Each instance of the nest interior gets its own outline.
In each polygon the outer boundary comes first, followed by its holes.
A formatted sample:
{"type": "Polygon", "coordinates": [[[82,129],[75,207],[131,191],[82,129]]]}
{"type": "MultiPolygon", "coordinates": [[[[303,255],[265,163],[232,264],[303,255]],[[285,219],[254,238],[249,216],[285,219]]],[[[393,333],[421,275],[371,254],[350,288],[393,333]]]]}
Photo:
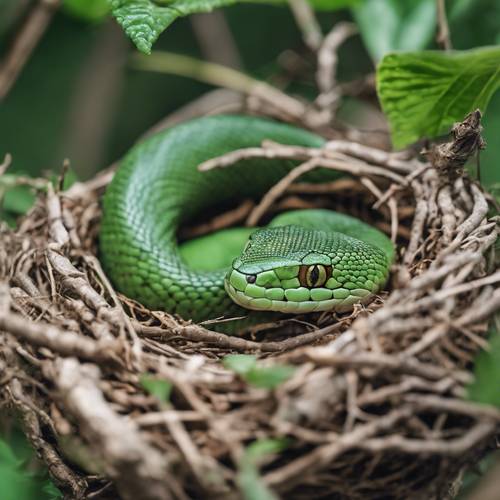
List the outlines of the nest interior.
{"type": "MultiPolygon", "coordinates": [[[[352,212],[376,224],[398,243],[398,255],[388,292],[366,307],[357,307],[352,314],[311,316],[251,330],[241,337],[225,336],[158,311],[151,311],[116,293],[101,269],[96,252],[101,196],[113,172],[108,171],[65,192],[49,187],[15,231],[3,226],[0,265],[0,365],[2,373],[2,402],[20,413],[26,434],[57,485],[69,498],[127,498],[133,499],[239,498],[248,488],[248,465],[275,494],[289,498],[451,498],[462,471],[493,447],[500,421],[498,411],[463,400],[475,354],[486,346],[487,321],[500,306],[492,253],[498,230],[496,218],[488,218],[488,196],[463,171],[464,162],[480,145],[480,115],[473,113],[454,128],[452,140],[432,149],[426,160],[407,153],[395,154],[343,141],[331,141],[322,151],[269,144],[276,154],[305,162],[257,205],[246,204],[191,231],[195,233],[286,207],[326,205],[352,212]],[[227,354],[255,354],[260,371],[286,365],[294,367],[287,379],[271,388],[262,387],[220,363],[227,354]],[[318,167],[341,168],[350,176],[333,183],[314,186],[300,183],[300,171],[318,167]],[[144,373],[152,380],[167,380],[171,391],[168,403],[160,400],[144,385],[144,373]],[[250,448],[276,439],[284,447],[251,459],[250,448]],[[343,200],[362,200],[353,207],[347,207],[343,200]]],[[[240,151],[223,160],[230,163],[246,153],[240,151]]]]}

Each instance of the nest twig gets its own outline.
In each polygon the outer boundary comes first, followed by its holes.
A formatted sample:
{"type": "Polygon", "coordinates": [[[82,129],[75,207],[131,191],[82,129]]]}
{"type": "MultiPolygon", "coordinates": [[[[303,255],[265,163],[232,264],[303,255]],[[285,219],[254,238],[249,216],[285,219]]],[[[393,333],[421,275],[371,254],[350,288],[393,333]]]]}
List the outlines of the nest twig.
{"type": "MultiPolygon", "coordinates": [[[[15,231],[2,227],[0,310],[0,360],[3,401],[21,413],[27,435],[58,486],[71,498],[115,498],[171,499],[237,497],[244,448],[258,439],[288,437],[288,449],[268,459],[261,469],[263,481],[277,493],[290,498],[410,498],[424,496],[443,499],[457,475],[492,446],[500,423],[500,411],[462,400],[476,352],[486,347],[487,320],[500,308],[499,274],[488,263],[498,233],[497,220],[488,218],[488,204],[482,189],[462,173],[445,178],[443,165],[449,164],[462,134],[432,151],[430,163],[344,141],[332,141],[319,150],[268,143],[209,161],[202,168],[229,167],[236,160],[251,156],[290,158],[304,162],[267,194],[252,213],[255,222],[265,211],[321,201],[345,211],[349,197],[358,199],[358,214],[389,233],[399,248],[390,291],[369,306],[339,317],[326,313],[280,324],[276,334],[251,331],[246,338],[228,337],[157,311],[150,311],[113,291],[96,259],[96,241],[100,215],[99,199],[113,172],[61,193],[50,187],[15,231]],[[286,363],[296,368],[293,376],[274,390],[257,389],[220,364],[221,357],[233,352],[258,354],[266,367],[286,363]],[[337,168],[349,174],[349,178],[319,186],[300,183],[300,173],[318,167],[337,168]],[[146,392],[140,381],[145,372],[166,380],[174,387],[168,407],[146,392]],[[298,336],[289,336],[294,327],[300,329],[298,336]]],[[[236,218],[217,219],[220,226],[246,216],[251,206],[236,218]]]]}

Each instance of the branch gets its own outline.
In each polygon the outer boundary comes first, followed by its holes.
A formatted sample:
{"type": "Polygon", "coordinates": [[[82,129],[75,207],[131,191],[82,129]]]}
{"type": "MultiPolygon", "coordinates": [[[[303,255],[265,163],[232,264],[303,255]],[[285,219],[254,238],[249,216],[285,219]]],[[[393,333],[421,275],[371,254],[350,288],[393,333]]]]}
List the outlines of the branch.
{"type": "Polygon", "coordinates": [[[452,48],[448,23],[446,15],[446,11],[445,0],[436,0],[437,4],[437,10],[438,30],[436,38],[437,43],[445,50],[451,50],[452,48]]]}
{"type": "Polygon", "coordinates": [[[174,479],[169,477],[167,457],[154,448],[143,439],[136,424],[130,419],[117,414],[106,400],[98,387],[99,381],[99,370],[94,365],[82,365],[76,359],[56,360],[56,376],[55,383],[66,406],[78,422],[89,443],[105,458],[106,472],[115,479],[118,490],[124,499],[169,500],[174,498],[168,485],[174,479]]]}
{"type": "Polygon", "coordinates": [[[289,0],[289,4],[296,22],[302,33],[302,37],[305,43],[311,50],[316,51],[318,50],[323,40],[323,37],[319,23],[310,4],[307,0],[289,0]]]}
{"type": "Polygon", "coordinates": [[[0,67],[0,101],[5,98],[34,49],[44,33],[61,0],[40,0],[30,13],[27,19],[21,28],[15,39],[11,48],[0,67]]]}

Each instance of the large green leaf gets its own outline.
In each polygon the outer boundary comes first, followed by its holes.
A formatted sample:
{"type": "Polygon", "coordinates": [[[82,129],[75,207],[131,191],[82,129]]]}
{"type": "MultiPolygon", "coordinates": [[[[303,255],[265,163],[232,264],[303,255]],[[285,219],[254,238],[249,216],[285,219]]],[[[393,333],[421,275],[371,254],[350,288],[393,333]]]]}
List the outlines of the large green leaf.
{"type": "MultiPolygon", "coordinates": [[[[140,51],[149,54],[152,46],[162,32],[179,17],[201,12],[209,12],[218,8],[244,2],[279,4],[285,4],[287,0],[159,0],[155,1],[151,0],[108,0],[112,8],[112,13],[124,30],[140,51]]],[[[345,7],[356,5],[359,0],[311,0],[312,5],[319,9],[326,10],[334,10],[345,7]]]]}
{"type": "Polygon", "coordinates": [[[462,119],[467,113],[477,108],[484,112],[491,97],[500,84],[500,46],[463,51],[450,52],[428,51],[387,54],[377,68],[377,91],[383,109],[390,123],[394,147],[403,147],[423,137],[434,137],[446,132],[453,123],[462,119]]]}
{"type": "Polygon", "coordinates": [[[234,4],[237,0],[176,0],[164,6],[165,2],[154,2],[150,0],[110,0],[113,14],[126,33],[132,40],[140,51],[149,54],[153,44],[161,33],[175,20],[180,17],[199,12],[207,12],[223,6],[234,4]]]}
{"type": "Polygon", "coordinates": [[[418,50],[426,47],[434,35],[436,28],[436,5],[435,0],[365,0],[353,8],[353,14],[358,25],[362,37],[369,52],[374,60],[378,61],[388,52],[399,50],[418,50]]]}
{"type": "Polygon", "coordinates": [[[474,382],[469,386],[468,391],[469,399],[481,403],[493,405],[500,407],[500,333],[495,332],[490,335],[490,350],[481,352],[476,361],[474,382]]]}

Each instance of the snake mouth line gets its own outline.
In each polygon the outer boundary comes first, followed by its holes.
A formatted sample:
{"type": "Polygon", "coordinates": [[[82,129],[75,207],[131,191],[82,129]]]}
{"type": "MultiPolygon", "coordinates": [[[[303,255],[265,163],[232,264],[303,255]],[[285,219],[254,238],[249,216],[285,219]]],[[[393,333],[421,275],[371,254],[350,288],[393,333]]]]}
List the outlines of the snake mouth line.
{"type": "Polygon", "coordinates": [[[227,292],[234,302],[247,309],[262,311],[272,311],[276,312],[297,314],[302,313],[323,312],[327,311],[344,312],[351,311],[356,303],[366,304],[375,297],[375,293],[367,291],[362,296],[349,294],[347,297],[339,299],[334,298],[321,300],[294,301],[284,297],[280,300],[276,300],[263,297],[257,298],[248,296],[243,292],[234,288],[230,283],[225,282],[225,287],[227,292]]]}

